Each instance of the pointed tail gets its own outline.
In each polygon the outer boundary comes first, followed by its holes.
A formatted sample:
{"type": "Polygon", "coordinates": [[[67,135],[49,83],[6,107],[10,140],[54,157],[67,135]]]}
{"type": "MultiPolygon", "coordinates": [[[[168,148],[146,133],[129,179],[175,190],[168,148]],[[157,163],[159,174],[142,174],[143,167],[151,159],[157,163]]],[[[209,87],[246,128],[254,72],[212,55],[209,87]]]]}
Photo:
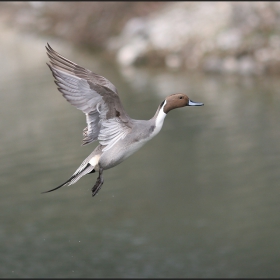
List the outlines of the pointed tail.
{"type": "Polygon", "coordinates": [[[71,177],[71,178],[67,180],[67,181],[55,188],[41,193],[46,193],[51,192],[60,188],[67,185],[69,186],[77,182],[80,178],[89,173],[95,173],[94,166],[90,165],[89,163],[85,164],[86,159],[76,171],[71,177]]]}

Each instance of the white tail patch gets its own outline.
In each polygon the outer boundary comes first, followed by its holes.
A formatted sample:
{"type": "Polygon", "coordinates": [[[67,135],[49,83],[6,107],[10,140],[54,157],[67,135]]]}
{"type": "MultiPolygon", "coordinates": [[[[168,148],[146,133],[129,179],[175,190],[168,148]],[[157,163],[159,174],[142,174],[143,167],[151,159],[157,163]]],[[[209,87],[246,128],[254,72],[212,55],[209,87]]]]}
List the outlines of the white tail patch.
{"type": "Polygon", "coordinates": [[[99,160],[101,155],[95,155],[89,162],[89,164],[93,166],[95,170],[96,171],[100,170],[99,169],[99,165],[98,167],[99,160]]]}

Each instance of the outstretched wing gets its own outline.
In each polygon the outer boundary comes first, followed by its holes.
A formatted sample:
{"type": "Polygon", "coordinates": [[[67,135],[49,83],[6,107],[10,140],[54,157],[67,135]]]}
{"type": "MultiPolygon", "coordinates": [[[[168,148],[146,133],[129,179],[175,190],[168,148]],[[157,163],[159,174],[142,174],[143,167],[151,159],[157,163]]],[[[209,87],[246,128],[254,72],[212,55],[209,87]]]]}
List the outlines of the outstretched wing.
{"type": "Polygon", "coordinates": [[[50,60],[50,64],[47,63],[54,77],[59,90],[66,99],[68,101],[78,109],[82,111],[86,114],[87,127],[83,130],[83,145],[88,144],[98,139],[101,145],[107,146],[102,149],[107,150],[113,146],[118,140],[124,138],[131,129],[131,119],[125,112],[120,100],[116,87],[107,79],[88,70],[76,64],[65,58],[52,49],[48,43],[46,49],[50,60]]]}

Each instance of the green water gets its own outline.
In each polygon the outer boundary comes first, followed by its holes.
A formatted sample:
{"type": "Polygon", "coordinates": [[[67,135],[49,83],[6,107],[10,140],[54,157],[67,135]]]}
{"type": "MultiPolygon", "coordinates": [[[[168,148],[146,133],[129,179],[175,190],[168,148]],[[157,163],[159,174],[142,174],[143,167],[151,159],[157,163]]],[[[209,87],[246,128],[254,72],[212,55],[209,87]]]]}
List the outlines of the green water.
{"type": "Polygon", "coordinates": [[[98,57],[64,49],[62,45],[48,40],[52,47],[70,59],[106,77],[116,85],[126,110],[131,117],[138,119],[148,119],[153,116],[158,105],[169,93],[186,92],[192,100],[205,103],[203,107],[183,108],[169,112],[160,134],[120,165],[104,172],[104,185],[96,197],[91,198],[91,189],[96,179],[96,174],[85,176],[73,186],[63,188],[48,194],[40,193],[60,184],[68,179],[96,144],[81,147],[82,131],[86,125],[83,113],[71,106],[56,89],[51,73],[45,64],[48,60],[44,50],[45,40],[21,39],[17,36],[4,41],[0,48],[1,55],[0,78],[0,127],[1,131],[0,164],[1,187],[0,206],[0,277],[80,278],[115,277],[280,277],[280,206],[279,202],[280,160],[280,86],[279,77],[227,77],[207,76],[147,69],[118,69],[116,65],[105,63],[98,57]]]}

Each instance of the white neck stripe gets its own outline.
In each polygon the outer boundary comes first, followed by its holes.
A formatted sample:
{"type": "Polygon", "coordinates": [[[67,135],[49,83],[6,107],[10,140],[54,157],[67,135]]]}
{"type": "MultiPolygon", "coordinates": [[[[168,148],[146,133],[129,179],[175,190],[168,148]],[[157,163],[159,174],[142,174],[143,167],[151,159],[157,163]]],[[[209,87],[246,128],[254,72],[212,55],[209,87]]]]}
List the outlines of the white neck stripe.
{"type": "Polygon", "coordinates": [[[155,124],[155,128],[152,134],[152,136],[156,136],[154,135],[158,134],[162,127],[164,120],[166,116],[166,112],[165,114],[163,110],[166,104],[166,100],[165,99],[164,103],[160,109],[156,118],[155,124]]]}
{"type": "Polygon", "coordinates": [[[164,113],[164,106],[166,105],[166,101],[165,99],[164,103],[159,111],[159,112],[156,118],[156,127],[161,126],[162,126],[165,116],[166,118],[166,113],[164,113]]]}

